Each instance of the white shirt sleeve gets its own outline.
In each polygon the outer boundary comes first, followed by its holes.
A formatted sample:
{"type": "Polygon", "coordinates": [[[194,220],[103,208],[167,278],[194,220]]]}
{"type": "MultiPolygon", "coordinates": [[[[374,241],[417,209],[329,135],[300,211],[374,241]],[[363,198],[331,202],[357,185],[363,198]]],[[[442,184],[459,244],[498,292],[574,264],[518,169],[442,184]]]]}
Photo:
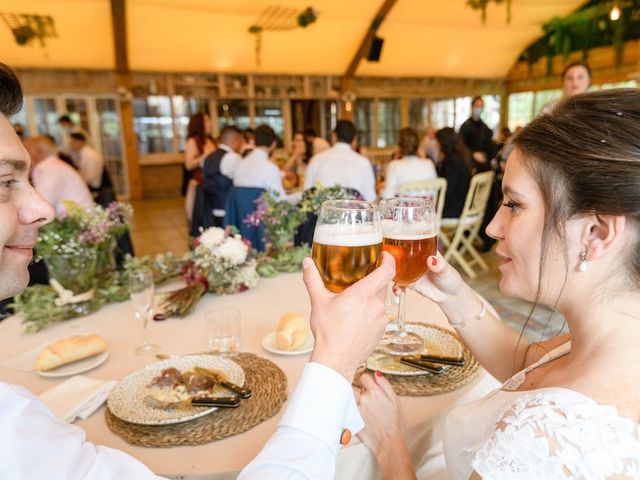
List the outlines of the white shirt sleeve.
{"type": "Polygon", "coordinates": [[[84,431],[80,428],[60,420],[38,399],[22,387],[0,383],[0,469],[4,480],[35,479],[46,478],[72,480],[106,480],[118,478],[153,479],[162,478],[157,476],[137,460],[120,451],[102,446],[98,446],[86,441],[84,431]]]}
{"type": "Polygon", "coordinates": [[[365,199],[365,200],[370,202],[375,201],[377,196],[375,189],[376,182],[374,174],[373,169],[369,161],[367,160],[368,167],[363,175],[363,180],[364,182],[361,194],[365,199]]]}
{"type": "Polygon", "coordinates": [[[282,177],[278,168],[275,164],[271,164],[272,168],[265,172],[265,181],[268,189],[274,192],[277,198],[284,200],[287,196],[282,183],[282,177]]]}
{"type": "Polygon", "coordinates": [[[223,157],[220,164],[220,172],[228,178],[233,179],[235,170],[238,162],[242,160],[242,157],[238,154],[234,152],[227,152],[223,157]]]}
{"type": "Polygon", "coordinates": [[[336,457],[338,451],[341,433],[344,428],[349,429],[354,435],[365,426],[357,408],[351,385],[344,377],[332,369],[321,364],[312,362],[307,364],[277,430],[258,455],[241,473],[237,480],[256,480],[260,479],[279,480],[303,479],[308,480],[328,480],[334,478],[336,457]]]}
{"type": "Polygon", "coordinates": [[[312,158],[309,163],[306,170],[305,175],[305,179],[304,190],[307,190],[315,186],[315,178],[318,160],[316,158],[312,158]]]}

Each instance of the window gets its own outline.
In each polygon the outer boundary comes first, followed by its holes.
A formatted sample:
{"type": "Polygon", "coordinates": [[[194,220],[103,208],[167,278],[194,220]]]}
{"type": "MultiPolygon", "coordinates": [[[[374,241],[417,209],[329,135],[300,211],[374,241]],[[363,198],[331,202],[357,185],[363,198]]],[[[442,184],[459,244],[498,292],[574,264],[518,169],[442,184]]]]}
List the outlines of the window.
{"type": "Polygon", "coordinates": [[[29,136],[30,136],[30,132],[28,120],[27,113],[26,99],[24,99],[21,109],[15,114],[9,117],[9,121],[15,128],[18,124],[22,129],[24,139],[29,136]]]}
{"type": "MultiPolygon", "coordinates": [[[[464,97],[459,97],[455,99],[455,120],[454,129],[458,131],[464,122],[471,117],[471,103],[473,97],[469,96],[464,97]]],[[[486,104],[485,106],[485,112],[486,110],[486,104]]],[[[484,118],[484,112],[483,115],[484,118]]]]}
{"type": "Polygon", "coordinates": [[[523,92],[521,93],[516,93],[509,95],[509,105],[508,126],[512,132],[518,127],[523,127],[533,119],[533,112],[534,92],[523,92]]]}
{"type": "Polygon", "coordinates": [[[244,130],[250,127],[250,119],[248,103],[246,100],[218,100],[218,126],[220,130],[227,125],[234,125],[244,130]]]}
{"type": "Polygon", "coordinates": [[[96,110],[98,115],[99,127],[99,140],[103,157],[114,187],[116,194],[121,195],[125,195],[127,191],[125,164],[123,160],[123,155],[121,139],[121,125],[116,100],[112,98],[98,98],[96,101],[96,110]]]}
{"type": "Polygon", "coordinates": [[[483,113],[481,117],[486,124],[491,129],[496,132],[500,125],[500,118],[501,100],[500,96],[496,95],[483,95],[482,97],[485,105],[483,113]]]}
{"type": "Polygon", "coordinates": [[[161,96],[150,96],[145,98],[133,98],[134,118],[134,129],[137,139],[138,154],[153,154],[173,152],[173,133],[171,103],[169,97],[161,96]]]}
{"type": "Polygon", "coordinates": [[[177,134],[178,138],[178,151],[183,152],[185,148],[188,125],[191,116],[196,113],[202,112],[208,115],[209,113],[209,105],[208,100],[199,98],[177,96],[173,96],[173,103],[177,134]]]}
{"type": "Polygon", "coordinates": [[[409,126],[420,132],[426,130],[429,126],[429,104],[427,99],[419,98],[411,98],[409,101],[409,126]]]}
{"type": "Polygon", "coordinates": [[[255,111],[255,126],[264,125],[269,125],[274,131],[278,137],[278,147],[282,147],[283,143],[284,127],[284,122],[282,112],[282,102],[277,100],[256,100],[255,111]]]}
{"type": "Polygon", "coordinates": [[[636,80],[632,80],[628,81],[611,83],[605,83],[601,85],[602,90],[603,89],[618,88],[636,88],[637,84],[636,80]]]}
{"type": "Polygon", "coordinates": [[[369,147],[374,145],[374,137],[373,139],[374,131],[374,123],[373,100],[362,98],[355,101],[354,118],[355,125],[358,131],[358,136],[360,145],[369,147]]]}
{"type": "Polygon", "coordinates": [[[455,102],[452,98],[446,100],[439,100],[431,102],[431,126],[437,130],[446,127],[454,127],[455,106],[455,102]]]}
{"type": "Polygon", "coordinates": [[[58,114],[56,110],[56,103],[55,99],[49,98],[34,98],[34,107],[36,119],[36,123],[38,134],[45,135],[51,135],[54,139],[57,145],[60,145],[62,140],[60,132],[60,128],[58,122],[58,114]]]}
{"type": "Polygon", "coordinates": [[[81,127],[88,132],[90,131],[87,104],[87,100],[80,98],[65,98],[65,104],[66,114],[69,115],[74,124],[81,127]]]}
{"type": "Polygon", "coordinates": [[[323,102],[323,120],[323,129],[322,133],[325,139],[331,139],[331,133],[335,130],[336,123],[339,118],[340,106],[337,100],[327,100],[323,102]]]}
{"type": "Polygon", "coordinates": [[[539,114],[544,106],[560,98],[563,93],[562,89],[553,89],[551,90],[542,90],[535,93],[534,107],[534,111],[535,115],[539,114]]]}
{"type": "Polygon", "coordinates": [[[400,126],[400,103],[399,99],[379,99],[377,103],[377,116],[378,136],[376,146],[379,147],[387,147],[395,145],[397,142],[397,137],[400,126]]]}

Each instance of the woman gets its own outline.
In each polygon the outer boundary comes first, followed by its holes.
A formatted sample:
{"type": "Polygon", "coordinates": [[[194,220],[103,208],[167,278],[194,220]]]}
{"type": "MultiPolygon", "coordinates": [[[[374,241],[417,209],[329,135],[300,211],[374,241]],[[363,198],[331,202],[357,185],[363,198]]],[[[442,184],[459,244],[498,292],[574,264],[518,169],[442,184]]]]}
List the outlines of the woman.
{"type": "Polygon", "coordinates": [[[311,145],[307,143],[303,132],[299,131],[294,133],[292,144],[292,151],[284,167],[285,174],[292,175],[304,176],[308,164],[311,158],[311,145]]]}
{"type": "Polygon", "coordinates": [[[198,112],[190,117],[188,125],[184,165],[186,171],[191,173],[187,186],[185,197],[185,207],[189,223],[191,223],[197,185],[202,181],[201,165],[205,158],[216,149],[216,143],[210,134],[211,128],[211,122],[210,118],[206,113],[198,112]]]}
{"type": "Polygon", "coordinates": [[[437,177],[435,166],[431,160],[418,158],[418,150],[420,145],[418,133],[413,128],[404,128],[399,131],[398,138],[398,151],[400,159],[391,161],[388,166],[385,181],[385,185],[383,193],[383,198],[390,198],[399,195],[401,186],[406,183],[435,179],[437,177]]]}
{"type": "MultiPolygon", "coordinates": [[[[514,138],[503,181],[504,203],[486,231],[499,242],[496,251],[502,259],[500,289],[506,295],[555,307],[565,316],[570,334],[533,345],[498,320],[441,256],[428,258],[428,272],[411,288],[440,305],[451,324],[484,367],[505,385],[481,400],[455,409],[446,420],[444,447],[450,478],[637,478],[640,474],[640,384],[636,370],[640,360],[640,197],[640,91],[623,88],[573,96],[560,102],[551,114],[537,117],[514,138]]],[[[386,477],[411,478],[415,475],[404,443],[397,400],[386,379],[366,377],[360,407],[367,426],[360,438],[375,454],[386,477]]]]}
{"type": "Polygon", "coordinates": [[[470,155],[461,138],[453,128],[447,127],[436,131],[436,139],[439,146],[439,158],[441,159],[437,167],[439,176],[447,180],[447,188],[445,196],[445,201],[443,213],[443,218],[458,218],[462,211],[471,179],[471,173],[468,165],[470,164],[470,155]]]}
{"type": "MultiPolygon", "coordinates": [[[[573,62],[566,66],[561,75],[563,92],[562,98],[567,98],[573,95],[579,94],[587,92],[591,85],[592,74],[591,69],[587,63],[583,62],[573,62]]],[[[559,100],[553,100],[543,106],[541,113],[550,113],[552,109],[556,106],[559,100]]]]}

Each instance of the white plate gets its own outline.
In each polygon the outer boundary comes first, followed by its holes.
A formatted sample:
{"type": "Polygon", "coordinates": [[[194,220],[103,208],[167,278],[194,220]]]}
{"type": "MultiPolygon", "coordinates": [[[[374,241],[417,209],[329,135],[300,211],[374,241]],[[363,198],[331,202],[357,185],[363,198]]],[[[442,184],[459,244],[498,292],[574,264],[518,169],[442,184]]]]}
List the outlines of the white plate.
{"type": "MultiPolygon", "coordinates": [[[[464,348],[460,341],[452,334],[446,331],[426,324],[412,323],[408,323],[405,327],[408,332],[416,333],[424,339],[425,343],[425,348],[419,353],[458,357],[463,356],[464,348]]],[[[367,368],[370,370],[378,370],[385,374],[404,376],[433,375],[429,372],[399,363],[399,357],[394,357],[383,353],[375,352],[367,359],[367,368]]],[[[397,330],[396,324],[390,324],[387,328],[387,332],[397,330]]],[[[446,370],[452,367],[447,365],[440,365],[446,370]]]]}
{"type": "MultiPolygon", "coordinates": [[[[197,366],[222,372],[230,382],[242,386],[245,381],[245,376],[241,367],[229,359],[217,356],[205,355],[185,355],[150,364],[145,367],[135,371],[123,378],[111,392],[107,400],[107,404],[111,412],[119,418],[131,423],[147,425],[164,425],[184,422],[204,416],[217,409],[216,407],[186,407],[178,409],[158,409],[147,404],[144,399],[146,395],[145,388],[162,370],[172,367],[183,372],[197,366]]],[[[215,392],[213,396],[229,396],[229,392],[225,391],[215,392]]]]}
{"type": "Polygon", "coordinates": [[[108,350],[99,354],[58,367],[58,368],[46,371],[41,371],[35,370],[38,374],[44,377],[63,377],[80,374],[86,372],[99,366],[105,362],[109,356],[108,350]]]}
{"type": "Polygon", "coordinates": [[[264,349],[272,353],[282,355],[297,355],[306,354],[312,351],[314,346],[314,340],[312,335],[310,333],[306,341],[306,342],[297,349],[293,350],[283,350],[278,348],[276,342],[276,332],[271,332],[264,337],[262,341],[262,345],[264,349]]]}

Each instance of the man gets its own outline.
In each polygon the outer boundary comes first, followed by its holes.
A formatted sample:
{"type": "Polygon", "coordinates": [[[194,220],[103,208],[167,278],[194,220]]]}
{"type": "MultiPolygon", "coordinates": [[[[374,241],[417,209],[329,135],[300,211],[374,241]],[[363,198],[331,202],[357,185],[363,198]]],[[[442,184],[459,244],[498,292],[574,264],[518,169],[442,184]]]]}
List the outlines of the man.
{"type": "Polygon", "coordinates": [[[77,153],[72,150],[70,144],[71,139],[70,135],[75,132],[82,133],[85,137],[86,140],[89,145],[91,144],[91,135],[84,129],[73,122],[70,116],[65,114],[58,118],[58,123],[60,126],[61,143],[60,148],[60,152],[64,158],[65,161],[69,161],[73,164],[77,164],[77,153]]]}
{"type": "Polygon", "coordinates": [[[69,144],[71,150],[74,154],[75,164],[81,176],[92,191],[97,191],[101,188],[104,168],[104,161],[100,154],[92,147],[88,144],[86,135],[78,131],[70,133],[70,140],[69,144]]]}
{"type": "MultiPolygon", "coordinates": [[[[224,207],[227,195],[232,183],[233,176],[238,163],[242,158],[239,153],[244,143],[243,132],[235,126],[225,126],[220,133],[219,144],[218,148],[204,159],[202,167],[203,171],[203,199],[206,203],[202,210],[212,209],[213,218],[213,226],[222,227],[225,213],[224,207]]],[[[196,220],[196,208],[194,212],[194,220],[196,220]]],[[[202,216],[208,213],[203,211],[202,216]]]]}
{"type": "Polygon", "coordinates": [[[484,102],[481,96],[475,96],[472,100],[472,110],[471,117],[464,122],[460,129],[460,134],[466,146],[472,154],[472,158],[477,172],[486,171],[491,168],[491,161],[497,155],[497,150],[493,140],[493,132],[484,122],[481,118],[484,108],[484,102]]]}
{"type": "Polygon", "coordinates": [[[57,157],[55,144],[49,138],[42,136],[28,137],[23,143],[31,158],[32,164],[32,180],[34,188],[42,196],[54,207],[57,217],[65,216],[66,211],[63,200],[71,200],[80,205],[90,206],[94,203],[90,192],[85,182],[75,169],[57,157]]]}
{"type": "Polygon", "coordinates": [[[316,155],[311,159],[305,175],[305,190],[314,187],[330,187],[338,185],[356,190],[368,201],[374,201],[376,197],[374,172],[369,160],[353,150],[352,145],[356,137],[356,129],[354,124],[347,120],[339,120],[332,135],[333,147],[316,155]]]}
{"type": "Polygon", "coordinates": [[[274,192],[276,196],[282,199],[286,197],[282,182],[282,175],[279,169],[270,159],[271,155],[276,148],[278,139],[272,128],[267,125],[260,125],[255,130],[255,147],[242,161],[238,162],[234,175],[233,181],[233,185],[239,187],[245,187],[262,188],[274,192]]]}
{"type": "Polygon", "coordinates": [[[311,146],[312,155],[314,155],[329,149],[330,145],[325,139],[317,135],[315,129],[311,128],[306,128],[303,133],[304,133],[305,142],[311,146]]]}

